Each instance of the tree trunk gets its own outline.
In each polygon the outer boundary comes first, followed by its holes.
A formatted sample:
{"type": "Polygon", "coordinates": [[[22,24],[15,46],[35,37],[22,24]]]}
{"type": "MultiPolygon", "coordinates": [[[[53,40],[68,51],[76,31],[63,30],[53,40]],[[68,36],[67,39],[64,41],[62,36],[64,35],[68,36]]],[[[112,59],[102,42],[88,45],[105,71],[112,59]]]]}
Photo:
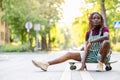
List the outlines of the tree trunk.
{"type": "Polygon", "coordinates": [[[50,32],[49,30],[48,37],[48,48],[50,51],[51,47],[51,42],[50,38],[51,34],[50,36],[50,32]]]}
{"type": "Polygon", "coordinates": [[[10,43],[10,34],[7,23],[5,23],[5,42],[6,44],[10,43]]]}
{"type": "Polygon", "coordinates": [[[46,40],[46,36],[43,37],[42,35],[41,45],[42,45],[41,49],[43,50],[47,50],[47,45],[46,40]]]}
{"type": "Polygon", "coordinates": [[[101,5],[101,13],[104,19],[104,26],[107,27],[108,27],[107,22],[106,14],[106,10],[104,4],[105,4],[105,0],[101,0],[100,7],[101,5]]]}

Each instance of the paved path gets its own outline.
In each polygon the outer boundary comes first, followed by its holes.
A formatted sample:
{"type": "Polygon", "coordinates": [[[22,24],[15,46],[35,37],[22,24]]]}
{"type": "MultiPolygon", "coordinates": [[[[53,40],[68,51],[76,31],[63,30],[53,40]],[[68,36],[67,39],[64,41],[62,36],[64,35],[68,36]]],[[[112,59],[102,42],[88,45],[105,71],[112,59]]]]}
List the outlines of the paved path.
{"type": "MultiPolygon", "coordinates": [[[[110,65],[113,67],[112,71],[97,72],[95,71],[96,67],[96,64],[87,64],[89,70],[87,71],[81,71],[81,72],[77,70],[71,71],[69,68],[69,64],[66,62],[60,64],[54,65],[49,67],[47,72],[45,72],[38,68],[34,66],[31,62],[32,59],[37,59],[46,60],[51,60],[64,54],[66,52],[64,51],[60,52],[56,52],[59,54],[52,53],[50,54],[44,53],[17,53],[19,54],[13,53],[1,54],[0,52],[0,80],[118,80],[120,79],[119,74],[120,76],[120,62],[118,62],[114,64],[110,65]]],[[[120,56],[120,54],[113,54],[111,59],[118,60],[119,60],[120,56]]],[[[82,64],[75,64],[79,66],[82,64]]]]}

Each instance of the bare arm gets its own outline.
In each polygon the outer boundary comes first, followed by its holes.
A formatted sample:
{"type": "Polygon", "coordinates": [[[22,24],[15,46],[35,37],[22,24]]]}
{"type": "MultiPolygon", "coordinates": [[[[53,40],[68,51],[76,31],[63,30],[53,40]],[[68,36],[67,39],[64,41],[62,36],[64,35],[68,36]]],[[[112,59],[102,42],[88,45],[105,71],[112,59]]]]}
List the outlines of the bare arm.
{"type": "Polygon", "coordinates": [[[92,43],[97,42],[101,42],[105,40],[109,40],[109,34],[110,33],[106,32],[102,35],[104,36],[101,36],[101,37],[94,40],[90,41],[92,43]]]}

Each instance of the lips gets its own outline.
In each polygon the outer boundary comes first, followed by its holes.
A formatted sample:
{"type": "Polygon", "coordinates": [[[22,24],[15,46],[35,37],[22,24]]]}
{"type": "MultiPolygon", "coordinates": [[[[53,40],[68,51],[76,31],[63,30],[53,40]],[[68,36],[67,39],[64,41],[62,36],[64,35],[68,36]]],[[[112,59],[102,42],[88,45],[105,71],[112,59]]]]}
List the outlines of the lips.
{"type": "Polygon", "coordinates": [[[99,25],[99,22],[97,21],[93,23],[95,25],[99,25]]]}

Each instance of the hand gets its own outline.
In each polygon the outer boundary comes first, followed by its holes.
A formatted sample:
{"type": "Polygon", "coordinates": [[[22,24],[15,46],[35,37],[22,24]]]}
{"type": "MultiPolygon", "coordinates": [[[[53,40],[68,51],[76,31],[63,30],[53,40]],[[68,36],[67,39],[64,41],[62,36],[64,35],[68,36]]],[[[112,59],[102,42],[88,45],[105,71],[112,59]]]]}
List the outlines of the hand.
{"type": "Polygon", "coordinates": [[[84,63],[82,63],[80,70],[81,71],[83,71],[85,68],[87,70],[86,64],[84,63]]]}

